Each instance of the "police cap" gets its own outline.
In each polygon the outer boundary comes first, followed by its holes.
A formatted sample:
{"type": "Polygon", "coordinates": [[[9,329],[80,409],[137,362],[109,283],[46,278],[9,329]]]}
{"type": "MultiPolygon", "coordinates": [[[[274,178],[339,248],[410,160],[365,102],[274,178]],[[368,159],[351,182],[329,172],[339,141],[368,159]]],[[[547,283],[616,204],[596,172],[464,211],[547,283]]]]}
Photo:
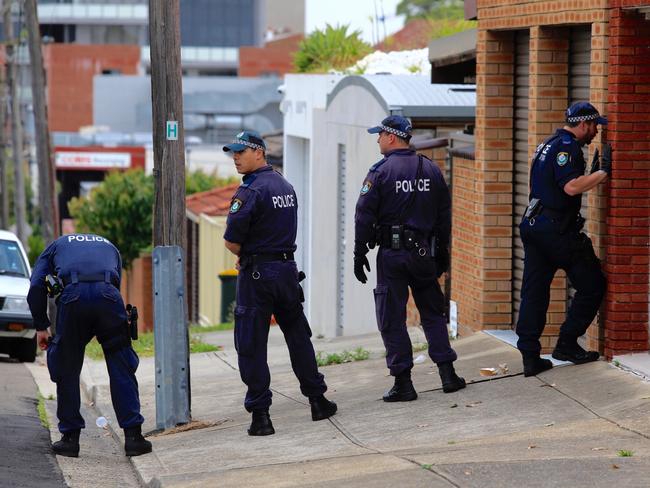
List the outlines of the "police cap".
{"type": "Polygon", "coordinates": [[[247,148],[266,150],[266,146],[261,136],[257,131],[247,130],[239,133],[231,143],[223,146],[223,151],[226,152],[232,151],[233,152],[239,152],[244,150],[247,148]]]}
{"type": "Polygon", "coordinates": [[[385,132],[391,133],[403,139],[407,139],[410,138],[412,130],[412,126],[410,122],[407,118],[397,115],[392,115],[382,120],[380,125],[372,127],[367,130],[370,134],[385,132]]]}
{"type": "Polygon", "coordinates": [[[606,117],[602,117],[594,106],[587,102],[577,102],[568,107],[565,114],[566,121],[570,123],[577,123],[583,121],[596,121],[597,124],[606,125],[608,122],[606,117]]]}

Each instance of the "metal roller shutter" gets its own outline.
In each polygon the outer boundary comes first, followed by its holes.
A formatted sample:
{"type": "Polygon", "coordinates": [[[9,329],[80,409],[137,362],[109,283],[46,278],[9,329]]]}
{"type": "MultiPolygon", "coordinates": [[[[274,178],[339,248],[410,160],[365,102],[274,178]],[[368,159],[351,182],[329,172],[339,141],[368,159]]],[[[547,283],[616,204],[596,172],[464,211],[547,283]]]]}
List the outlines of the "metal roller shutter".
{"type": "MultiPolygon", "coordinates": [[[[568,101],[569,105],[575,102],[582,101],[589,101],[590,97],[590,71],[591,49],[591,25],[572,27],[570,33],[569,60],[569,80],[568,101]]],[[[582,194],[582,208],[581,213],[584,217],[588,217],[588,191],[582,194]]],[[[567,297],[570,303],[575,293],[575,290],[567,281],[567,297]]],[[[588,149],[585,145],[583,148],[583,155],[588,162],[588,149]]],[[[587,171],[590,169],[588,163],[587,171]]],[[[582,230],[586,232],[586,228],[582,230]]]]}
{"type": "Polygon", "coordinates": [[[513,199],[513,246],[512,269],[512,296],[513,307],[512,328],[516,326],[520,307],[524,252],[518,227],[528,202],[529,192],[528,130],[529,80],[529,49],[530,35],[528,31],[516,32],[515,41],[515,98],[514,123],[513,180],[514,184],[513,199]]]}

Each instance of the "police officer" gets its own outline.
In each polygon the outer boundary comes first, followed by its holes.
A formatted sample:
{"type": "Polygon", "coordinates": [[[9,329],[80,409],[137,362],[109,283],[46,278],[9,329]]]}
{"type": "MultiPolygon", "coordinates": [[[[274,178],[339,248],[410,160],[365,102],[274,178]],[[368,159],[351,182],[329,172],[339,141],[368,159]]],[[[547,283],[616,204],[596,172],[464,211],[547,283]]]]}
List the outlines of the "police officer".
{"type": "Polygon", "coordinates": [[[32,273],[30,290],[27,298],[37,332],[37,340],[40,348],[47,351],[47,362],[51,380],[57,384],[57,415],[62,439],[51,444],[55,454],[77,458],[79,451],[79,434],[85,423],[80,413],[80,397],[79,376],[82,368],[86,343],[96,336],[103,349],[110,379],[111,397],[119,426],[124,429],[126,456],[135,456],[151,452],[153,445],[142,436],[141,427],[144,420],[141,414],[137,380],[135,374],[139,360],[131,346],[126,310],[119,291],[121,276],[121,257],[116,247],[105,238],[90,234],[72,234],[61,237],[50,244],[39,257],[32,273]],[[48,282],[52,283],[52,275],[64,289],[57,298],[56,334],[52,338],[47,328],[51,325],[47,315],[48,282]]]}
{"type": "Polygon", "coordinates": [[[300,383],[301,392],[309,399],[313,421],[323,420],[335,414],[338,406],[324,397],[326,386],[323,375],[319,373],[311,339],[311,331],[302,307],[302,289],[299,282],[305,275],[298,272],[294,258],[297,223],[297,199],[293,187],[265,161],[266,146],[261,136],[252,130],[239,133],[233,142],[222,149],[232,155],[236,169],[243,177],[243,182],[232,199],[224,237],[226,247],[239,257],[239,273],[237,281],[235,320],[235,341],[241,378],[248,388],[244,404],[247,411],[252,413],[252,422],[247,433],[252,436],[270,435],[275,433],[269,414],[271,402],[270,375],[267,360],[267,344],[271,317],[273,313],[288,345],[292,368],[300,383]]]}
{"type": "Polygon", "coordinates": [[[520,312],[517,324],[518,346],[523,358],[524,376],[533,376],[552,367],[550,360],[540,358],[541,345],[539,339],[543,331],[549,302],[551,282],[558,268],[565,271],[576,292],[561,328],[557,343],[552,355],[555,359],[569,361],[579,364],[597,360],[600,355],[595,351],[586,351],[576,342],[585,332],[597,313],[606,289],[606,281],[590,240],[581,230],[585,220],[580,216],[581,194],[606,181],[611,174],[611,146],[604,144],[602,159],[596,150],[589,175],[585,173],[586,166],[581,147],[589,144],[597,134],[599,124],[606,126],[607,122],[594,106],[586,102],[577,102],[566,110],[566,125],[538,146],[533,157],[530,180],[530,203],[520,225],[520,231],[525,253],[520,312]]]}
{"type": "Polygon", "coordinates": [[[438,366],[444,393],[454,392],[466,386],[464,379],[456,375],[453,365],[457,355],[450,345],[445,314],[445,300],[437,279],[449,268],[448,247],[451,221],[449,192],[440,169],[428,159],[418,155],[409,148],[412,126],[406,118],[394,115],[386,118],[378,126],[370,128],[367,132],[378,134],[378,145],[384,158],[372,166],[363,184],[356,207],[355,228],[354,274],[361,283],[368,281],[364,269],[371,270],[367,258],[368,247],[378,244],[377,267],[377,286],[374,291],[377,321],[387,353],[386,360],[390,372],[395,378],[394,386],[382,397],[387,402],[416,400],[417,394],[411,381],[412,357],[412,346],[406,327],[406,306],[410,287],[421,318],[422,326],[427,339],[429,356],[438,366]]]}

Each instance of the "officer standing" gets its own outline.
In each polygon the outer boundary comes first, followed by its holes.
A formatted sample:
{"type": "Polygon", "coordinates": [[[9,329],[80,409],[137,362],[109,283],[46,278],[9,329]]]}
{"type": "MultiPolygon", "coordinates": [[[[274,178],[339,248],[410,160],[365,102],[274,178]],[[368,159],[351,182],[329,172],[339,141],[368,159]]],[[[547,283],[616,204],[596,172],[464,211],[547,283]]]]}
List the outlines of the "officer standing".
{"type": "Polygon", "coordinates": [[[311,331],[302,307],[302,289],[299,283],[305,274],[298,272],[294,258],[297,223],[297,199],[293,187],[265,161],[266,146],[261,136],[252,130],[239,133],[233,142],[222,149],[231,154],[237,171],[243,175],[243,182],[232,200],[224,236],[226,247],[239,257],[239,273],[237,281],[235,320],[235,341],[241,378],[248,388],[244,404],[247,411],[252,413],[252,422],[247,434],[254,436],[270,435],[275,433],[269,414],[272,395],[270,388],[270,374],[267,362],[267,345],[271,315],[274,314],[287,343],[293,370],[300,383],[301,392],[309,399],[313,421],[323,420],[335,414],[338,406],[323,396],[327,389],[323,376],[318,370],[311,338],[311,331]]]}
{"type": "Polygon", "coordinates": [[[368,281],[364,269],[371,270],[367,258],[368,247],[378,244],[377,267],[377,286],[374,291],[377,321],[387,353],[386,361],[391,374],[395,377],[394,386],[382,397],[385,402],[408,401],[414,400],[418,397],[411,380],[412,358],[412,346],[406,327],[406,306],[410,287],[421,318],[422,326],[427,339],[429,356],[438,366],[444,393],[450,393],[466,387],[465,380],[456,375],[453,365],[457,355],[450,345],[445,314],[445,300],[437,279],[449,268],[449,255],[448,248],[451,223],[449,191],[439,168],[431,161],[409,149],[412,126],[406,118],[393,115],[384,119],[379,126],[370,128],[367,132],[378,134],[378,145],[384,158],[372,166],[363,184],[356,208],[355,227],[354,274],[361,283],[368,281]]]}
{"type": "Polygon", "coordinates": [[[89,234],[72,234],[61,237],[50,244],[39,257],[32,273],[30,290],[27,298],[37,332],[37,340],[40,348],[47,351],[47,362],[51,380],[57,384],[57,415],[62,439],[52,444],[55,454],[78,458],[80,430],[86,426],[80,412],[80,395],[79,376],[82,368],[86,343],[96,336],[103,349],[110,379],[111,397],[119,425],[124,431],[126,456],[135,456],[151,452],[153,445],[142,436],[141,425],[144,420],[141,414],[137,380],[135,374],[139,360],[131,345],[126,310],[119,291],[121,276],[121,257],[116,247],[105,238],[89,234]],[[48,287],[61,294],[57,298],[56,334],[52,338],[48,330],[50,323],[47,314],[48,287]]]}
{"type": "Polygon", "coordinates": [[[577,102],[566,110],[566,125],[538,146],[533,157],[530,180],[530,203],[520,225],[520,231],[525,253],[520,313],[516,329],[518,336],[518,346],[523,358],[524,376],[532,376],[553,367],[550,360],[540,358],[541,345],[539,339],[543,331],[550,297],[550,284],[557,270],[564,269],[576,292],[561,328],[557,343],[552,355],[555,359],[569,361],[579,364],[597,360],[600,355],[595,351],[585,351],[576,341],[584,334],[597,313],[606,289],[606,281],[589,237],[581,232],[585,220],[580,215],[582,193],[596,187],[611,175],[611,146],[604,144],[602,160],[596,150],[589,175],[585,175],[586,165],[581,148],[590,143],[598,132],[597,126],[608,124],[594,106],[586,102],[577,102]]]}

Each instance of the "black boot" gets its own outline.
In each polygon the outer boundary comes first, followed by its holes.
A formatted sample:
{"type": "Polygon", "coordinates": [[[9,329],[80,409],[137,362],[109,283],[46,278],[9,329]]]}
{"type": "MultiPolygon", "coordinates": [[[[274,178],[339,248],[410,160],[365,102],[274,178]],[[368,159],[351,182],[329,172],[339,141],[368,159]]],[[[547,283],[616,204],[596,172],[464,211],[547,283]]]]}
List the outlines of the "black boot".
{"type": "Polygon", "coordinates": [[[412,401],[417,399],[417,393],[413,386],[411,379],[411,371],[409,370],[395,377],[394,385],[383,397],[383,401],[388,402],[399,402],[412,401]]]}
{"type": "Polygon", "coordinates": [[[62,456],[71,457],[78,457],[79,453],[79,443],[80,429],[75,431],[71,431],[63,434],[61,440],[56,442],[52,443],[52,448],[55,453],[62,456]]]}
{"type": "Polygon", "coordinates": [[[569,361],[575,364],[581,364],[598,360],[599,356],[599,353],[595,351],[585,351],[577,342],[577,338],[560,335],[555,348],[552,354],[553,358],[565,361],[569,361]]]}
{"type": "Polygon", "coordinates": [[[439,374],[442,382],[443,392],[445,393],[449,393],[457,391],[466,387],[466,383],[464,379],[456,374],[452,361],[442,363],[438,363],[439,374]]]}
{"type": "Polygon", "coordinates": [[[536,376],[536,375],[552,368],[553,368],[553,364],[550,360],[546,359],[542,359],[538,354],[527,354],[523,356],[523,363],[524,375],[525,377],[536,376]]]}
{"type": "Polygon", "coordinates": [[[312,420],[317,421],[326,419],[332,416],[336,413],[337,409],[337,404],[326,399],[324,395],[321,395],[316,397],[310,397],[309,400],[311,408],[312,420]]]}
{"type": "Polygon", "coordinates": [[[251,436],[262,436],[271,435],[275,433],[275,431],[271,421],[268,409],[264,410],[254,410],[252,413],[252,421],[250,426],[247,433],[251,436]]]}
{"type": "Polygon", "coordinates": [[[141,425],[124,429],[125,441],[125,452],[126,456],[137,456],[152,452],[152,444],[143,437],[141,431],[141,425]]]}

